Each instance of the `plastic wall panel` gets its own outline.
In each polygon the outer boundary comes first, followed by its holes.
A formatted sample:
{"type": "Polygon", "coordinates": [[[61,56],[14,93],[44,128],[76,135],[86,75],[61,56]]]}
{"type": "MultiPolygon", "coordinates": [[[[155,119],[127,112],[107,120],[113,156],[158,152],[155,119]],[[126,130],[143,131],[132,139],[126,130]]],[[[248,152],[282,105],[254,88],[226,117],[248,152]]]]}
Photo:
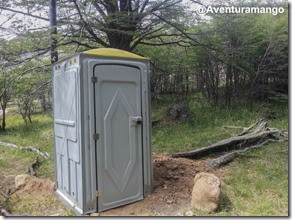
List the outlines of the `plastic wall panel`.
{"type": "Polygon", "coordinates": [[[61,65],[62,67],[59,71],[55,71],[53,80],[54,120],[55,151],[56,156],[55,161],[55,166],[57,181],[57,193],[64,200],[70,201],[75,206],[82,210],[83,199],[82,196],[82,181],[80,177],[81,169],[81,158],[79,134],[79,129],[80,125],[79,118],[79,91],[78,68],[65,69],[65,65],[66,61],[61,65]]]}

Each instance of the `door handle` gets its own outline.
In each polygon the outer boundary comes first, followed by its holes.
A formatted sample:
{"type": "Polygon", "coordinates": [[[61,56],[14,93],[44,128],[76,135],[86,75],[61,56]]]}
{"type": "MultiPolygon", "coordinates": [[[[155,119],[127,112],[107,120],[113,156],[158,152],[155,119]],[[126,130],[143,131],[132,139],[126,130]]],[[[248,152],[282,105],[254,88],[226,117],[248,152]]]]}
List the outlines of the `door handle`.
{"type": "Polygon", "coordinates": [[[134,117],[130,116],[131,124],[131,126],[135,126],[143,124],[142,123],[142,118],[143,117],[139,116],[134,117]]]}

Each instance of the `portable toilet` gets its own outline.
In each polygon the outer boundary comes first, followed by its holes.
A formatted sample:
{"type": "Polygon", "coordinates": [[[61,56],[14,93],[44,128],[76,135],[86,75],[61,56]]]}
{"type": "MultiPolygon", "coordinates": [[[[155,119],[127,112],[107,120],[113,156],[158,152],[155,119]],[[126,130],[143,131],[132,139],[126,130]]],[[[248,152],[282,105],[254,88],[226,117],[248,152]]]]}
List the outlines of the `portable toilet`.
{"type": "Polygon", "coordinates": [[[150,112],[150,82],[149,63],[148,59],[132,53],[116,49],[95,49],[77,54],[53,64],[53,101],[54,123],[55,159],[56,185],[56,194],[63,202],[78,214],[86,214],[109,209],[141,200],[151,191],[152,181],[151,121],[150,112]]]}

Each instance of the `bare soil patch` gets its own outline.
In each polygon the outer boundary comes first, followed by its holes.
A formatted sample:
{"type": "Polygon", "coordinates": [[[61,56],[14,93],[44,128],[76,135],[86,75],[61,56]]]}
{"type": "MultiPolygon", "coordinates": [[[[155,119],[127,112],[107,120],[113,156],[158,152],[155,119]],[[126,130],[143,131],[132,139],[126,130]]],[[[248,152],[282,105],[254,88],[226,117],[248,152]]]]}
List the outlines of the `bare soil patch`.
{"type": "Polygon", "coordinates": [[[38,178],[34,176],[30,176],[28,181],[24,187],[18,190],[13,194],[16,195],[20,196],[24,195],[29,194],[33,196],[45,196],[52,195],[54,192],[54,182],[48,179],[44,179],[38,178]]]}

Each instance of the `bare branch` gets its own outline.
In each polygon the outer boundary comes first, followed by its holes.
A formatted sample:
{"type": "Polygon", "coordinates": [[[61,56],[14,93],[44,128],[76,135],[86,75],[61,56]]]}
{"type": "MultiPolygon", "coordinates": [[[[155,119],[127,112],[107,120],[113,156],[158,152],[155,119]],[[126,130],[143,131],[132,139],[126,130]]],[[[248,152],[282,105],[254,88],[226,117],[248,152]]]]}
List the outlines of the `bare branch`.
{"type": "Polygon", "coordinates": [[[107,16],[104,11],[99,5],[96,1],[92,3],[94,4],[93,5],[105,20],[106,16],[107,18],[107,16]]]}
{"type": "Polygon", "coordinates": [[[141,13],[143,13],[145,9],[145,8],[147,5],[149,1],[150,0],[145,0],[142,5],[140,12],[141,13]]]}
{"type": "Polygon", "coordinates": [[[35,15],[21,11],[15,10],[13,9],[0,6],[0,10],[10,11],[11,12],[20,14],[32,17],[38,19],[46,21],[49,21],[49,18],[45,18],[40,16],[35,15]]]}
{"type": "Polygon", "coordinates": [[[73,0],[74,6],[75,4],[76,9],[78,12],[80,19],[83,23],[85,28],[88,32],[96,41],[97,42],[103,46],[106,47],[110,46],[107,44],[96,35],[92,29],[84,19],[80,9],[76,1],[77,0],[73,0]]]}

